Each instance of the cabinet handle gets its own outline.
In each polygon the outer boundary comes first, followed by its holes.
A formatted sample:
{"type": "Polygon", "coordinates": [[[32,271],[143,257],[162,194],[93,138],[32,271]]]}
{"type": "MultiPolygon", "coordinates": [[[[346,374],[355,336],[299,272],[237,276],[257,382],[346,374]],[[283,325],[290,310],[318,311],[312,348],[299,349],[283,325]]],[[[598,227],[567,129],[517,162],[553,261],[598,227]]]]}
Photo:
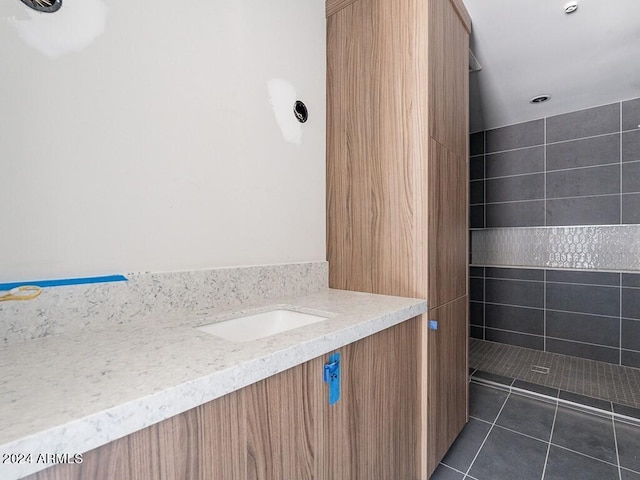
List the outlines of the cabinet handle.
{"type": "Polygon", "coordinates": [[[335,404],[340,398],[340,353],[337,352],[330,355],[329,362],[324,365],[323,374],[323,381],[329,385],[329,405],[335,404]]]}

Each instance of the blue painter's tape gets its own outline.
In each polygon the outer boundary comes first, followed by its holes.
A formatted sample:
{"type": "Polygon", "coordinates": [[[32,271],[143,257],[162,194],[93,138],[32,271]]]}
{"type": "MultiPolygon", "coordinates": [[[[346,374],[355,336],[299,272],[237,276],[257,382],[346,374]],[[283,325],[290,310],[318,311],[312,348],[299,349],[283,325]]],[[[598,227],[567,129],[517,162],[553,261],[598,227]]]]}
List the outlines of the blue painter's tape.
{"type": "Polygon", "coordinates": [[[124,281],[128,280],[124,275],[112,275],[110,276],[88,277],[50,280],[26,281],[7,283],[0,284],[0,290],[10,290],[17,287],[25,285],[35,285],[44,288],[51,287],[75,285],[101,283],[107,283],[124,281]]]}
{"type": "Polygon", "coordinates": [[[328,363],[324,365],[324,373],[323,371],[324,382],[329,385],[329,405],[333,405],[339,401],[340,397],[341,372],[340,371],[340,353],[337,352],[330,355],[328,363]]]}

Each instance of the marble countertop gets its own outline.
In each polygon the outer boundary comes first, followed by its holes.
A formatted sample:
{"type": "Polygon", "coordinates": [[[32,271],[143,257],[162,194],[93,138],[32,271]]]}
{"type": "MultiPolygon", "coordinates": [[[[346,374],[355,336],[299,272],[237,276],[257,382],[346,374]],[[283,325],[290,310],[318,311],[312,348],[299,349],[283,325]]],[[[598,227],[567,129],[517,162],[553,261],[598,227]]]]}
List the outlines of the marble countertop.
{"type": "MultiPolygon", "coordinates": [[[[426,301],[420,300],[327,289],[305,296],[280,298],[231,309],[216,309],[200,312],[184,312],[101,329],[93,328],[73,333],[30,340],[0,348],[0,455],[52,453],[83,453],[336,349],[426,312],[426,301]],[[270,310],[274,305],[310,313],[331,313],[328,320],[265,338],[243,343],[233,343],[200,331],[196,327],[241,314],[270,310]]],[[[51,466],[46,464],[3,462],[0,466],[0,477],[7,480],[21,477],[51,466]]]]}

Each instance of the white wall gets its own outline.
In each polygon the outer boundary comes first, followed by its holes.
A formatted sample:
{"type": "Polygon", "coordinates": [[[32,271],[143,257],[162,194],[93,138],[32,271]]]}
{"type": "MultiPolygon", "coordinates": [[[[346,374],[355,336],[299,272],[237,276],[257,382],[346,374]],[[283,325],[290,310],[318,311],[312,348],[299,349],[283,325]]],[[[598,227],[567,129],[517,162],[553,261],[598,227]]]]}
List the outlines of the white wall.
{"type": "Polygon", "coordinates": [[[0,15],[0,282],[146,271],[169,271],[231,266],[325,260],[325,24],[323,0],[164,0],[137,2],[126,0],[63,0],[63,8],[55,14],[37,14],[17,0],[1,0],[0,15]],[[295,121],[292,111],[294,94],[281,86],[288,85],[309,108],[310,120],[302,126],[295,121]],[[279,126],[275,111],[284,111],[284,125],[279,126]]]}

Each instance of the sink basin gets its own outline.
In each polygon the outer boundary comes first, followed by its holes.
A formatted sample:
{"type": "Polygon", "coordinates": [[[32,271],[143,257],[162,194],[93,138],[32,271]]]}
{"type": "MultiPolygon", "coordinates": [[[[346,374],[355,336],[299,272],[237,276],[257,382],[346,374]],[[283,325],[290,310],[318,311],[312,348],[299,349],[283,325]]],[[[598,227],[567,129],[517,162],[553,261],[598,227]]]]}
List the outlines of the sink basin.
{"type": "Polygon", "coordinates": [[[278,309],[236,318],[198,327],[198,330],[214,335],[233,342],[244,342],[258,339],[326,320],[328,317],[321,316],[283,309],[278,309]]]}

